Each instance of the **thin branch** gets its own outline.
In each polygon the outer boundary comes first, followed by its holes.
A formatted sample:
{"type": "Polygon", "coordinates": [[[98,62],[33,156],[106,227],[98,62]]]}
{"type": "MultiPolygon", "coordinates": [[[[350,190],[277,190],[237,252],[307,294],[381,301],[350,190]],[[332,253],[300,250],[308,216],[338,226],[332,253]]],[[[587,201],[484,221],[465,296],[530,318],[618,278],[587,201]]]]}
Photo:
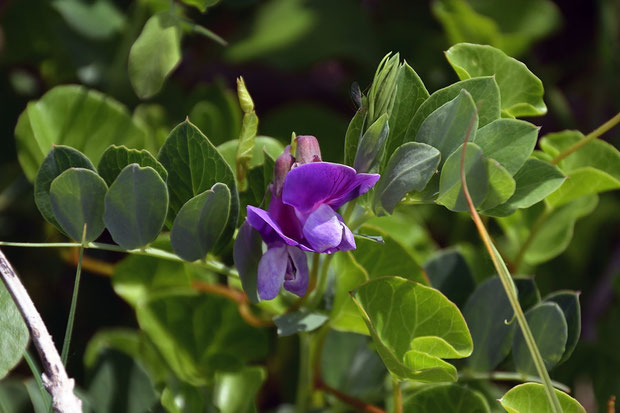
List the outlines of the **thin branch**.
{"type": "Polygon", "coordinates": [[[591,141],[596,139],[608,131],[619,123],[620,123],[620,111],[619,113],[589,134],[583,139],[577,142],[565,150],[553,159],[551,162],[552,165],[555,165],[591,141]]]}
{"type": "Polygon", "coordinates": [[[394,413],[403,413],[403,406],[402,393],[399,381],[395,379],[392,379],[393,394],[394,408],[394,413]]]}
{"type": "Polygon", "coordinates": [[[355,407],[358,411],[372,413],[387,413],[386,411],[379,407],[375,405],[367,403],[361,400],[346,394],[336,389],[329,386],[319,379],[315,379],[315,388],[321,390],[334,396],[343,402],[355,407]]]}
{"type": "Polygon", "coordinates": [[[0,275],[20,312],[30,332],[31,337],[41,359],[44,372],[42,376],[43,385],[52,397],[52,409],[58,413],[82,413],[82,402],[73,392],[75,383],[67,374],[51,337],[41,317],[26,290],[8,261],[0,249],[0,275]]]}

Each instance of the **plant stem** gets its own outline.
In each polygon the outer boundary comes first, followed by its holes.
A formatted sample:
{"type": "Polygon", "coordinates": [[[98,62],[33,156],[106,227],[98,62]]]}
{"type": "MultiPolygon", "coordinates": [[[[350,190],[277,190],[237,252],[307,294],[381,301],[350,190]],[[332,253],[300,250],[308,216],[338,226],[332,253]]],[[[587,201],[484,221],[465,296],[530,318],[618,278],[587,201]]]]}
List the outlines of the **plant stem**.
{"type": "Polygon", "coordinates": [[[40,390],[43,399],[48,409],[51,409],[51,401],[49,393],[46,391],[41,378],[41,373],[37,365],[29,351],[26,349],[23,355],[26,362],[29,367],[38,386],[40,390]]]}
{"type": "Polygon", "coordinates": [[[542,381],[551,408],[554,413],[562,413],[563,411],[550,379],[543,360],[530,329],[517,297],[516,289],[511,276],[504,262],[493,244],[489,235],[479,215],[476,210],[468,190],[464,169],[466,148],[473,124],[473,119],[469,127],[461,153],[461,159],[460,172],[462,188],[473,220],[476,226],[480,236],[488,252],[501,281],[514,312],[538,373],[542,381]]]}
{"type": "Polygon", "coordinates": [[[541,213],[531,228],[527,238],[520,247],[518,251],[512,264],[512,272],[518,273],[526,252],[538,233],[548,215],[547,207],[545,207],[545,210],[541,212],[541,213]]]}
{"type": "Polygon", "coordinates": [[[386,411],[379,407],[365,402],[356,398],[346,394],[336,389],[329,386],[320,380],[314,383],[316,388],[332,395],[339,399],[341,401],[355,407],[358,411],[370,413],[386,413],[386,411]]]}
{"type": "Polygon", "coordinates": [[[596,139],[608,131],[619,123],[620,123],[620,111],[619,113],[599,127],[590,133],[583,139],[577,142],[568,148],[563,151],[551,161],[551,164],[556,165],[557,164],[568,156],[593,140],[596,139]]]}
{"type": "Polygon", "coordinates": [[[402,393],[399,381],[395,379],[392,379],[393,400],[394,404],[394,413],[403,413],[402,393]]]}
{"type": "Polygon", "coordinates": [[[307,307],[312,310],[316,309],[321,302],[327,285],[328,274],[329,266],[334,257],[333,253],[324,257],[320,272],[318,276],[317,284],[312,296],[308,299],[308,303],[307,307]]]}
{"type": "MultiPolygon", "coordinates": [[[[150,247],[142,249],[126,250],[119,246],[110,244],[90,242],[85,244],[83,248],[92,249],[105,250],[109,251],[148,256],[179,262],[188,263],[177,255],[157,248],[150,247]]],[[[231,268],[217,261],[211,260],[204,261],[196,261],[189,263],[191,264],[203,267],[213,272],[233,278],[240,278],[236,269],[231,268]]],[[[0,241],[0,246],[28,247],[33,248],[58,247],[80,247],[81,243],[73,242],[41,243],[7,242],[0,241]]]]}
{"type": "Polygon", "coordinates": [[[84,250],[84,237],[85,239],[87,225],[84,223],[82,242],[79,252],[79,256],[77,264],[74,286],[71,303],[68,320],[65,333],[63,345],[61,353],[61,358],[63,365],[67,366],[67,361],[75,316],[75,312],[77,304],[77,300],[79,291],[79,286],[81,277],[82,261],[84,250]]]}
{"type": "Polygon", "coordinates": [[[39,354],[44,372],[42,376],[42,381],[45,388],[52,397],[52,407],[55,412],[62,413],[76,413],[82,411],[82,402],[73,392],[75,384],[73,379],[69,378],[51,337],[39,313],[19,278],[2,252],[0,250],[0,275],[8,291],[11,295],[28,328],[33,342],[39,354]]]}
{"type": "Polygon", "coordinates": [[[309,393],[313,386],[312,379],[313,369],[312,371],[310,360],[310,338],[309,333],[303,332],[298,335],[299,339],[299,367],[297,389],[296,398],[295,413],[306,413],[307,403],[310,395],[309,393]]]}
{"type": "MultiPolygon", "coordinates": [[[[529,375],[525,375],[515,372],[504,372],[498,371],[496,372],[481,373],[475,372],[469,372],[459,373],[459,380],[480,380],[524,382],[532,381],[541,383],[540,377],[529,375]]],[[[568,393],[572,392],[570,388],[564,384],[556,381],[551,381],[552,384],[555,388],[568,393]]]]}

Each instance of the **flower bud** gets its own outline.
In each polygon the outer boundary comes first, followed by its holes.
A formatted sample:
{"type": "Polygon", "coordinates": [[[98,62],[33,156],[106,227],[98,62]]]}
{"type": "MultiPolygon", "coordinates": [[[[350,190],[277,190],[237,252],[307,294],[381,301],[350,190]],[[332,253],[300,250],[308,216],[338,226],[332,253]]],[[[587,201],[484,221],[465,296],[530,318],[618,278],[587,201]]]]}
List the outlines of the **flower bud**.
{"type": "Polygon", "coordinates": [[[290,150],[290,145],[285,147],[285,149],[281,155],[277,159],[274,166],[274,177],[273,182],[275,194],[276,196],[280,196],[284,182],[286,176],[291,169],[296,159],[291,155],[290,150]]]}
{"type": "Polygon", "coordinates": [[[307,136],[300,136],[296,137],[296,148],[295,159],[298,164],[302,164],[314,162],[322,162],[321,156],[320,147],[317,139],[313,136],[305,135],[307,136]]]}

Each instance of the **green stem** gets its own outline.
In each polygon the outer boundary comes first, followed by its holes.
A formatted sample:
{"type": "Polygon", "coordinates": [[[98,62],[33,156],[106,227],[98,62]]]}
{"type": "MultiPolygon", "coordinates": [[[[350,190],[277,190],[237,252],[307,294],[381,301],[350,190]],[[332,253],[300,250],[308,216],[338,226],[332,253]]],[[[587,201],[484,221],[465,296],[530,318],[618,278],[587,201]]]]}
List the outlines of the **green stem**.
{"type": "MultiPolygon", "coordinates": [[[[142,249],[126,250],[119,246],[110,244],[89,242],[83,246],[88,249],[94,249],[125,253],[137,255],[143,255],[178,262],[189,263],[177,255],[160,249],[150,247],[142,249]]],[[[239,278],[238,272],[234,269],[226,266],[218,261],[209,260],[199,261],[191,262],[191,264],[203,267],[213,272],[233,278],[239,278]]],[[[41,243],[5,242],[0,240],[0,246],[26,247],[33,248],[60,247],[80,247],[81,243],[73,242],[41,243]]]]}
{"type": "Polygon", "coordinates": [[[61,359],[64,366],[66,367],[74,322],[80,283],[81,276],[82,262],[83,257],[86,232],[87,225],[84,224],[82,240],[82,244],[80,246],[79,256],[76,271],[74,286],[68,320],[61,353],[61,359]]]}
{"type": "Polygon", "coordinates": [[[528,324],[522,309],[518,300],[516,289],[511,276],[502,258],[493,244],[491,239],[474,205],[468,190],[464,168],[467,143],[473,126],[473,121],[472,121],[466,136],[461,155],[461,161],[460,172],[462,188],[473,220],[476,226],[480,236],[488,252],[506,293],[514,312],[532,358],[538,374],[542,381],[551,408],[554,413],[562,413],[563,411],[556,393],[552,385],[550,377],[545,367],[544,362],[528,324]]]}
{"type": "Polygon", "coordinates": [[[295,413],[306,413],[307,403],[310,395],[309,393],[313,386],[312,377],[313,371],[311,367],[310,356],[310,348],[311,346],[309,333],[305,332],[299,333],[299,368],[297,388],[296,399],[295,413]]]}
{"type": "Polygon", "coordinates": [[[324,257],[320,272],[318,276],[317,285],[311,296],[308,301],[308,308],[312,310],[316,309],[320,303],[325,292],[327,284],[329,266],[335,255],[331,254],[324,257]]]}
{"type": "MultiPolygon", "coordinates": [[[[459,373],[459,380],[480,380],[503,381],[528,382],[532,381],[542,383],[539,377],[531,375],[526,375],[515,372],[492,372],[482,373],[469,371],[467,372],[459,373]]],[[[556,381],[550,381],[555,388],[568,393],[572,392],[570,388],[564,384],[556,381]]]]}
{"type": "Polygon", "coordinates": [[[557,156],[551,161],[551,164],[555,165],[565,158],[585,145],[608,131],[619,123],[620,123],[620,111],[619,113],[589,134],[583,139],[577,142],[565,150],[557,156]]]}
{"type": "Polygon", "coordinates": [[[527,238],[520,247],[516,255],[511,268],[512,268],[515,273],[518,273],[526,252],[529,247],[538,233],[548,215],[547,209],[545,209],[539,216],[531,228],[527,238]]]}
{"type": "Polygon", "coordinates": [[[399,381],[395,379],[392,379],[393,400],[394,404],[394,410],[393,408],[394,413],[403,413],[402,393],[399,381]]]}
{"type": "Polygon", "coordinates": [[[42,397],[45,402],[48,409],[51,408],[51,397],[47,391],[46,391],[42,381],[42,375],[37,365],[29,351],[26,349],[23,355],[26,362],[29,367],[38,386],[41,393],[42,397]]]}

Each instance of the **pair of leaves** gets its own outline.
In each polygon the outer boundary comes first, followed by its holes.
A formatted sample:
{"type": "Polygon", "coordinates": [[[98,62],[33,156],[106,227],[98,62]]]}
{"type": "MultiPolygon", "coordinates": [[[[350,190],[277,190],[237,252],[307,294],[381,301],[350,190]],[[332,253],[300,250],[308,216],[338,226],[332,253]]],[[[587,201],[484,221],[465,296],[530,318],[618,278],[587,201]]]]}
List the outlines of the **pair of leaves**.
{"type": "MultiPolygon", "coordinates": [[[[476,371],[491,371],[512,351],[516,369],[523,374],[537,374],[532,359],[521,332],[514,323],[507,324],[507,320],[513,320],[513,311],[498,277],[493,277],[480,284],[468,300],[464,308],[464,315],[471,332],[474,343],[474,351],[467,361],[469,366],[476,371]]],[[[525,315],[533,335],[547,368],[550,369],[569,358],[578,341],[581,327],[580,320],[580,306],[577,293],[570,291],[559,291],[548,296],[542,301],[533,280],[525,278],[516,278],[514,281],[518,291],[519,302],[526,311],[525,315]]]]}
{"type": "Polygon", "coordinates": [[[358,288],[354,296],[354,301],[360,311],[380,355],[391,374],[399,380],[413,380],[425,382],[448,381],[457,381],[457,368],[441,359],[446,358],[462,358],[472,354],[473,344],[466,323],[457,307],[438,291],[429,287],[398,277],[381,277],[369,281],[358,288]]]}

